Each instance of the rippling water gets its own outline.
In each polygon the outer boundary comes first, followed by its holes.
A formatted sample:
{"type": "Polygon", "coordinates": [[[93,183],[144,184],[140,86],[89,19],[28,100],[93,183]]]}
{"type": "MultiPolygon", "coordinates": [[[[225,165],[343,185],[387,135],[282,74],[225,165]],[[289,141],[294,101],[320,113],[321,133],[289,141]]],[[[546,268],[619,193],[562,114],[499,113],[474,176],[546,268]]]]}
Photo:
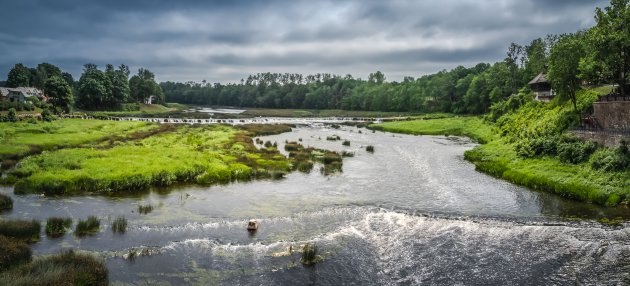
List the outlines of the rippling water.
{"type": "MultiPolygon", "coordinates": [[[[284,145],[285,140],[297,141],[300,137],[305,145],[334,150],[355,151],[355,157],[344,159],[343,173],[325,177],[315,171],[309,174],[293,173],[278,181],[259,181],[208,187],[186,186],[154,191],[131,197],[77,197],[58,199],[35,196],[14,196],[15,209],[1,217],[45,219],[50,216],[69,216],[76,220],[96,213],[103,221],[101,234],[79,240],[71,235],[56,239],[44,239],[33,246],[35,254],[53,253],[65,248],[77,248],[100,255],[107,260],[111,281],[117,284],[212,284],[235,285],[321,284],[325,285],[364,284],[510,285],[514,284],[541,285],[607,284],[618,285],[630,283],[630,232],[625,224],[619,227],[608,227],[594,221],[601,216],[630,217],[626,208],[605,208],[566,200],[549,194],[534,192],[476,172],[473,165],[463,160],[463,152],[475,146],[466,139],[454,137],[413,136],[376,132],[345,126],[340,130],[317,126],[296,128],[293,132],[261,138],[284,145]],[[299,262],[300,254],[286,251],[314,241],[325,259],[314,267],[304,267],[299,262]],[[119,235],[109,232],[109,221],[120,215],[126,215],[130,226],[127,234],[119,235]],[[253,236],[245,231],[246,222],[251,217],[259,219],[262,228],[253,236]],[[134,213],[139,203],[150,203],[157,208],[147,216],[134,213]],[[334,134],[350,141],[352,146],[342,146],[340,141],[327,141],[326,137],[334,134]],[[375,154],[364,151],[366,145],[375,145],[375,154]],[[134,260],[126,259],[130,252],[138,254],[134,260]]],[[[4,188],[1,192],[10,193],[12,189],[4,188]]]]}

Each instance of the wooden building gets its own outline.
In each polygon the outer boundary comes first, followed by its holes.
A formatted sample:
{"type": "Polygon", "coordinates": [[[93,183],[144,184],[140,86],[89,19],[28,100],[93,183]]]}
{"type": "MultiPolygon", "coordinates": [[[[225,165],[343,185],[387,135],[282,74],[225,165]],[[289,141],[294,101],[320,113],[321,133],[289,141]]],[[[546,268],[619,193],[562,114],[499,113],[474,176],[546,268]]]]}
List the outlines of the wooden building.
{"type": "Polygon", "coordinates": [[[534,92],[535,100],[547,102],[551,100],[555,97],[555,92],[552,88],[550,84],[547,80],[544,73],[539,73],[535,78],[531,80],[528,84],[534,92]]]}

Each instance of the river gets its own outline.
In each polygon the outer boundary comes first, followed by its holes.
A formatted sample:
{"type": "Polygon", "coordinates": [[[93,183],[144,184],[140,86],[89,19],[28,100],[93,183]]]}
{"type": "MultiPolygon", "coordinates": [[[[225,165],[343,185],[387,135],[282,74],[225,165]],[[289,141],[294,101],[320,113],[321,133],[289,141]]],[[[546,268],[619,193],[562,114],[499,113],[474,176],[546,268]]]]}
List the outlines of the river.
{"type": "Polygon", "coordinates": [[[349,284],[362,285],[569,285],[582,284],[613,285],[630,284],[630,230],[627,223],[616,226],[602,225],[595,220],[603,216],[630,219],[628,208],[605,208],[564,199],[554,195],[529,190],[477,172],[472,164],[464,160],[463,152],[476,146],[467,139],[458,137],[399,135],[346,126],[336,129],[320,125],[296,127],[293,132],[261,137],[283,146],[285,140],[296,141],[301,138],[303,145],[333,150],[355,152],[354,157],[344,159],[343,172],[326,176],[315,170],[308,174],[294,172],[282,179],[246,182],[208,187],[182,186],[154,190],[127,197],[92,197],[47,198],[34,195],[14,196],[10,187],[0,189],[14,198],[14,209],[1,217],[44,220],[51,216],[73,217],[75,221],[96,213],[102,220],[102,231],[97,235],[80,239],[69,234],[57,239],[43,238],[32,247],[35,255],[53,253],[73,247],[105,258],[113,285],[135,284],[182,285],[302,285],[306,284],[337,285],[349,284]],[[288,256],[287,248],[299,249],[299,245],[315,242],[324,260],[314,266],[302,266],[298,251],[288,256]],[[111,220],[121,214],[129,219],[129,228],[126,234],[113,234],[109,228],[111,220]],[[262,226],[254,235],[244,229],[249,218],[257,218],[262,226]],[[153,212],[143,215],[137,213],[137,204],[155,205],[153,212]],[[337,135],[351,142],[351,146],[342,146],[341,141],[327,141],[326,136],[337,135]],[[366,145],[374,145],[375,153],[365,152],[366,145]],[[130,252],[137,254],[135,259],[127,259],[130,252]]]}

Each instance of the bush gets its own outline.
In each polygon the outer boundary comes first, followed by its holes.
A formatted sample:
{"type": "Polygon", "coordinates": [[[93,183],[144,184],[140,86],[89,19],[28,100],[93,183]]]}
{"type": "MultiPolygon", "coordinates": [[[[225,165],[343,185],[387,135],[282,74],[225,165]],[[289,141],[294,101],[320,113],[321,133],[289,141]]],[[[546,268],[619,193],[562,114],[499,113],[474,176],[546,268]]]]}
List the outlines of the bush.
{"type": "Polygon", "coordinates": [[[108,271],[103,261],[87,254],[79,254],[72,251],[35,259],[32,263],[15,268],[0,275],[0,285],[93,285],[97,286],[104,285],[108,285],[108,271]]]}
{"type": "Polygon", "coordinates": [[[54,120],[54,118],[52,114],[49,109],[44,109],[41,114],[43,122],[44,121],[49,122],[54,120]]]}
{"type": "Polygon", "coordinates": [[[39,221],[34,220],[30,221],[18,220],[4,220],[0,222],[0,235],[15,239],[22,240],[29,242],[33,242],[39,240],[39,236],[41,228],[39,221]]]}
{"type": "Polygon", "coordinates": [[[585,142],[577,141],[569,142],[562,142],[557,145],[558,158],[562,161],[566,163],[578,164],[587,161],[590,155],[597,149],[597,145],[594,143],[589,141],[585,142]]]}
{"type": "Polygon", "coordinates": [[[13,203],[12,198],[4,194],[0,193],[0,211],[9,210],[13,208],[13,203]]]}
{"type": "Polygon", "coordinates": [[[630,166],[630,157],[627,152],[625,154],[623,150],[627,150],[628,147],[622,146],[617,149],[603,148],[595,152],[591,157],[589,161],[590,165],[594,169],[606,171],[622,171],[627,170],[630,166]]]}
{"type": "Polygon", "coordinates": [[[345,146],[350,146],[350,141],[346,140],[342,142],[342,145],[345,146]]]}
{"type": "Polygon", "coordinates": [[[369,144],[366,148],[366,151],[372,153],[374,152],[374,146],[370,145],[369,144]]]}
{"type": "Polygon", "coordinates": [[[116,233],[122,233],[126,232],[127,228],[127,220],[124,216],[122,217],[118,217],[113,221],[112,226],[112,231],[116,233]]]}
{"type": "Polygon", "coordinates": [[[337,135],[334,135],[326,137],[326,140],[330,141],[334,141],[341,140],[341,138],[337,135]]]}
{"type": "Polygon", "coordinates": [[[30,248],[26,243],[10,239],[4,236],[0,236],[0,271],[3,271],[20,264],[29,262],[31,259],[32,252],[30,248]]]}
{"type": "Polygon", "coordinates": [[[15,108],[10,108],[8,111],[7,117],[7,121],[10,122],[17,122],[18,120],[15,108]]]}
{"type": "Polygon", "coordinates": [[[55,237],[59,237],[64,235],[66,231],[67,227],[69,229],[72,224],[72,219],[70,218],[50,217],[52,218],[48,218],[45,229],[46,235],[47,235],[54,238],[55,237]]]}
{"type": "Polygon", "coordinates": [[[75,235],[79,236],[92,235],[96,233],[100,230],[100,221],[97,217],[93,216],[89,216],[85,221],[80,219],[75,229],[75,235]]]}

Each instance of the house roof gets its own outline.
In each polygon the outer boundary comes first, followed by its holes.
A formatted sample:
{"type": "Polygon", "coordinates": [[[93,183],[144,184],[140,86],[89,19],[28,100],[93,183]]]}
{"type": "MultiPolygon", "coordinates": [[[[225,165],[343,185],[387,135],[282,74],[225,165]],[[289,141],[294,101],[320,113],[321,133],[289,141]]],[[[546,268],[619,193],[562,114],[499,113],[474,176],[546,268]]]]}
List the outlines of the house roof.
{"type": "Polygon", "coordinates": [[[535,77],[528,83],[529,85],[542,83],[546,83],[548,82],[546,78],[544,73],[540,73],[535,77]]]}

